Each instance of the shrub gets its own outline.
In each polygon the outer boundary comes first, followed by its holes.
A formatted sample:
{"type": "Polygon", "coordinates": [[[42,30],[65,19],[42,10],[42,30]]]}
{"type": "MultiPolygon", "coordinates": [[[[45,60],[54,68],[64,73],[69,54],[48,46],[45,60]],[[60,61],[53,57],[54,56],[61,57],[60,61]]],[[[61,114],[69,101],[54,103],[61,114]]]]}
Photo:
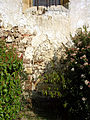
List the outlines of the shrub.
{"type": "Polygon", "coordinates": [[[20,73],[22,70],[22,56],[20,57],[18,57],[18,55],[13,47],[9,47],[6,45],[4,40],[0,39],[0,120],[11,120],[16,118],[16,114],[20,111],[21,105],[20,98],[21,92],[20,77],[20,73]]]}
{"type": "Polygon", "coordinates": [[[57,70],[57,66],[53,65],[52,70],[48,73],[44,73],[44,74],[41,78],[44,80],[45,84],[48,83],[48,87],[49,86],[47,90],[43,90],[43,92],[45,95],[49,95],[52,97],[59,97],[65,109],[73,116],[71,119],[76,120],[89,120],[90,118],[90,94],[89,96],[90,88],[90,32],[87,31],[86,27],[84,27],[84,31],[82,33],[82,29],[79,29],[75,36],[71,38],[74,44],[71,48],[69,48],[65,46],[66,52],[65,51],[66,57],[66,58],[59,63],[58,66],[61,66],[57,70]]]}
{"type": "Polygon", "coordinates": [[[64,60],[64,63],[66,66],[64,70],[64,74],[65,82],[66,86],[65,95],[64,99],[67,104],[67,108],[68,107],[70,112],[72,113],[74,117],[73,119],[85,120],[89,120],[90,118],[90,104],[89,106],[90,96],[89,94],[90,90],[90,32],[88,32],[86,28],[85,26],[83,33],[81,28],[73,38],[72,36],[73,43],[74,41],[74,46],[71,48],[66,48],[66,52],[67,56],[66,60],[64,60]]]}

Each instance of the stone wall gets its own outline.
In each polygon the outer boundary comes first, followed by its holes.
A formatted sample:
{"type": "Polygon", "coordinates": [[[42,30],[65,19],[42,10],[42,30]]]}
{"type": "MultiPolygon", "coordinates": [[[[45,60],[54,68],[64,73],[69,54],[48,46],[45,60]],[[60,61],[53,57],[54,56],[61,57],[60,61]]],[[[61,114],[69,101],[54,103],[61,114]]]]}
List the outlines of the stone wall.
{"type": "Polygon", "coordinates": [[[62,47],[62,43],[67,44],[65,43],[70,42],[70,25],[68,13],[69,11],[65,9],[61,6],[57,6],[59,7],[52,7],[48,10],[50,11],[45,12],[45,14],[43,14],[40,12],[38,16],[35,12],[35,11],[34,7],[27,10],[25,14],[25,15],[27,19],[26,26],[25,24],[23,29],[23,27],[19,27],[19,30],[22,31],[22,29],[27,33],[33,36],[30,36],[30,40],[28,37],[24,39],[23,40],[24,44],[27,44],[25,49],[24,56],[26,61],[29,63],[25,64],[25,71],[26,69],[27,73],[32,74],[30,78],[31,79],[33,79],[33,81],[37,81],[38,79],[38,77],[43,71],[46,67],[46,66],[54,57],[58,57],[60,59],[63,50],[62,47]],[[30,12],[32,8],[32,10],[31,14],[30,12]],[[32,15],[33,14],[35,15],[32,15]]]}
{"type": "Polygon", "coordinates": [[[2,28],[0,32],[1,37],[5,36],[6,40],[6,43],[9,45],[14,45],[20,55],[23,54],[23,59],[25,71],[28,73],[28,78],[26,86],[25,90],[26,89],[30,89],[34,90],[35,88],[35,83],[34,85],[32,81],[33,81],[36,83],[37,80],[38,82],[38,76],[45,70],[47,65],[52,59],[56,57],[56,58],[60,59],[61,55],[62,55],[64,50],[62,44],[62,43],[67,44],[65,43],[70,42],[70,31],[69,19],[68,15],[68,11],[65,12],[63,12],[67,14],[61,14],[61,9],[65,10],[62,8],[60,8],[60,10],[58,14],[56,14],[56,12],[52,15],[53,10],[52,12],[53,7],[49,13],[48,12],[43,15],[32,15],[27,12],[26,13],[27,20],[26,25],[14,27],[8,30],[2,28]],[[58,23],[57,21],[58,19],[58,23]]]}
{"type": "Polygon", "coordinates": [[[41,7],[38,11],[36,7],[28,8],[24,14],[22,14],[22,1],[20,0],[10,0],[4,1],[6,0],[0,1],[0,11],[2,18],[3,22],[1,22],[1,27],[3,24],[6,28],[7,24],[9,27],[7,32],[7,30],[3,28],[0,33],[1,37],[6,35],[6,40],[7,44],[14,44],[14,45],[19,53],[20,54],[24,53],[23,54],[24,65],[25,71],[29,74],[28,77],[26,89],[31,89],[35,89],[35,85],[32,85],[32,80],[36,83],[37,80],[38,82],[38,76],[42,73],[46,66],[52,59],[56,57],[60,58],[63,53],[64,49],[63,48],[62,43],[67,44],[65,43],[72,44],[72,43],[70,39],[70,33],[75,33],[75,31],[78,27],[82,27],[83,24],[90,24],[89,20],[90,18],[89,14],[90,10],[89,8],[90,3],[89,0],[87,0],[87,2],[84,0],[76,1],[78,0],[71,0],[70,8],[69,10],[63,7],[64,6],[60,6],[54,7],[56,6],[52,6],[49,8],[45,8],[41,7]],[[10,27],[10,25],[15,26],[17,25],[19,27],[10,27]],[[32,87],[30,88],[30,86],[34,86],[32,87]]]}

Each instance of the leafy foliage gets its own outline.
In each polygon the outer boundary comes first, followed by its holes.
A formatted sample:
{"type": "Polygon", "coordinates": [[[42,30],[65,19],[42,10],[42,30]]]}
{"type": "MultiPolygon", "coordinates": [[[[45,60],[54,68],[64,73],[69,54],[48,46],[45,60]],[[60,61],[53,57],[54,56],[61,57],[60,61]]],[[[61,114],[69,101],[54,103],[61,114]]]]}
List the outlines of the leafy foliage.
{"type": "Polygon", "coordinates": [[[6,45],[4,40],[0,39],[0,120],[11,120],[16,118],[16,114],[20,111],[21,107],[20,98],[21,92],[21,88],[20,73],[22,70],[22,62],[23,64],[22,57],[23,57],[21,54],[21,57],[18,57],[18,55],[13,47],[9,47],[6,45]]]}
{"type": "Polygon", "coordinates": [[[60,66],[58,70],[56,65],[53,66],[51,71],[46,73],[41,77],[44,81],[46,83],[48,83],[48,87],[49,86],[47,90],[43,90],[45,95],[49,95],[52,97],[59,97],[65,109],[73,116],[71,119],[76,120],[89,120],[90,118],[90,94],[89,96],[90,88],[90,32],[88,32],[86,27],[84,27],[84,31],[81,30],[83,29],[79,29],[75,36],[71,38],[74,44],[71,48],[69,48],[65,46],[66,52],[65,51],[66,57],[66,58],[59,63],[58,66],[60,66]],[[49,85],[52,84],[52,87],[49,85]]]}
{"type": "Polygon", "coordinates": [[[64,60],[64,63],[66,66],[64,70],[64,75],[66,87],[65,94],[64,98],[66,102],[70,112],[72,113],[75,119],[85,120],[89,120],[90,118],[90,102],[89,104],[90,98],[90,94],[89,96],[90,88],[90,32],[87,32],[87,30],[85,26],[84,28],[84,33],[80,28],[79,30],[75,36],[76,37],[72,37],[73,43],[74,41],[74,46],[71,48],[66,48],[66,52],[67,56],[66,60],[64,60]]]}

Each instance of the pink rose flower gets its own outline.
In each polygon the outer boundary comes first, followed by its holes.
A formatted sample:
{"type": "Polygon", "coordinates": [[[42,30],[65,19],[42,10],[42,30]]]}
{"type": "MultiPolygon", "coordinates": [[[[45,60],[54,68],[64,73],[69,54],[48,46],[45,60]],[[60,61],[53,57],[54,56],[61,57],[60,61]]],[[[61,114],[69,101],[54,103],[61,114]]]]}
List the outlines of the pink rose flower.
{"type": "Polygon", "coordinates": [[[88,85],[89,83],[89,81],[87,80],[85,80],[85,84],[88,85]]]}
{"type": "Polygon", "coordinates": [[[87,66],[89,64],[86,62],[82,65],[87,66]]]}

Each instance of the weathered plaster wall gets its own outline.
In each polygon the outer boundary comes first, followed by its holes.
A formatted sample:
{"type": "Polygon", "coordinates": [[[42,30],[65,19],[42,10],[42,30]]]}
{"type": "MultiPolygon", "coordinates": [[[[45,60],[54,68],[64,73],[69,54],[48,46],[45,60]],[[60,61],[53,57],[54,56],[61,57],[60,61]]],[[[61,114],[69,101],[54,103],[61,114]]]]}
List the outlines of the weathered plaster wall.
{"type": "MultiPolygon", "coordinates": [[[[61,14],[61,8],[57,15],[55,11],[55,14],[54,11],[49,11],[51,12],[41,15],[30,15],[30,14],[26,12],[27,22],[25,23],[27,23],[24,27],[19,27],[19,31],[25,30],[23,31],[26,32],[31,35],[30,40],[27,36],[25,39],[23,39],[22,43],[27,44],[25,49],[24,56],[25,60],[29,60],[29,64],[25,64],[26,71],[30,74],[32,74],[33,72],[32,78],[36,81],[38,77],[39,74],[44,70],[46,66],[55,56],[60,58],[62,53],[61,54],[62,48],[62,42],[65,43],[67,43],[70,39],[69,40],[70,34],[70,27],[69,22],[68,11],[66,12],[63,12],[64,14],[61,14]],[[68,14],[66,15],[65,13],[66,13],[68,14]],[[53,14],[51,13],[53,12],[53,14]]],[[[63,7],[62,9],[64,10],[63,7]]]]}
{"type": "MultiPolygon", "coordinates": [[[[26,0],[0,0],[0,13],[2,17],[4,23],[4,27],[5,26],[9,25],[7,24],[11,25],[9,24],[14,25],[21,25],[23,24],[24,26],[27,21],[25,20],[27,19],[22,13],[22,6],[25,6],[23,7],[27,6],[28,9],[30,2],[29,0],[24,1],[26,0]]],[[[69,13],[70,19],[70,27],[72,28],[70,28],[72,33],[74,33],[74,32],[78,27],[82,27],[84,25],[90,25],[90,0],[70,0],[70,6],[69,4],[70,11],[70,15],[69,13]]],[[[59,22],[58,19],[57,22],[59,22]]],[[[26,9],[25,7],[24,9],[26,9]]],[[[53,16],[53,13],[52,14],[53,16]]]]}
{"type": "Polygon", "coordinates": [[[22,13],[22,0],[0,0],[0,13],[2,17],[4,24],[4,26],[7,26],[8,24],[15,25],[16,25],[16,24],[18,21],[22,13]]]}
{"type": "Polygon", "coordinates": [[[71,28],[71,32],[74,33],[76,29],[83,26],[84,25],[89,25],[89,29],[90,27],[90,0],[70,0],[70,14],[71,28]]]}
{"type": "Polygon", "coordinates": [[[26,14],[25,14],[27,18],[26,24],[25,26],[27,27],[23,28],[30,33],[33,34],[33,33],[36,34],[34,45],[39,45],[36,43],[41,43],[39,42],[43,41],[44,38],[38,37],[43,35],[47,36],[48,39],[52,42],[53,42],[57,41],[58,43],[62,42],[66,42],[67,40],[68,38],[69,40],[70,30],[70,22],[68,14],[68,10],[65,9],[64,11],[64,7],[60,6],[61,7],[57,7],[59,8],[55,10],[55,9],[54,7],[54,11],[51,7],[48,13],[47,11],[45,14],[41,15],[30,15],[30,14],[26,12],[26,14]],[[61,11],[63,10],[64,12],[61,11]]]}
{"type": "Polygon", "coordinates": [[[7,39],[6,40],[7,44],[14,44],[15,42],[15,46],[20,54],[23,53],[24,57],[23,56],[25,70],[26,70],[29,75],[29,79],[28,77],[29,82],[28,85],[32,79],[36,81],[37,81],[38,77],[38,76],[45,68],[49,61],[51,61],[54,56],[55,58],[55,56],[60,58],[62,53],[63,53],[62,42],[65,44],[67,42],[71,44],[70,37],[70,32],[75,33],[75,31],[78,27],[82,27],[83,24],[89,24],[90,26],[90,1],[88,0],[71,0],[70,6],[70,10],[65,9],[64,7],[60,6],[55,7],[55,6],[49,8],[47,12],[44,13],[46,14],[42,14],[43,8],[39,11],[37,13],[36,8],[36,7],[29,8],[23,15],[22,12],[22,1],[20,0],[0,0],[0,13],[4,22],[4,26],[10,25],[10,24],[14,26],[17,25],[19,26],[17,27],[12,29],[9,31],[11,32],[7,31],[3,34],[2,35],[3,31],[0,32],[1,37],[6,35],[7,39]],[[7,32],[10,32],[8,33],[7,35],[7,32]]]}

